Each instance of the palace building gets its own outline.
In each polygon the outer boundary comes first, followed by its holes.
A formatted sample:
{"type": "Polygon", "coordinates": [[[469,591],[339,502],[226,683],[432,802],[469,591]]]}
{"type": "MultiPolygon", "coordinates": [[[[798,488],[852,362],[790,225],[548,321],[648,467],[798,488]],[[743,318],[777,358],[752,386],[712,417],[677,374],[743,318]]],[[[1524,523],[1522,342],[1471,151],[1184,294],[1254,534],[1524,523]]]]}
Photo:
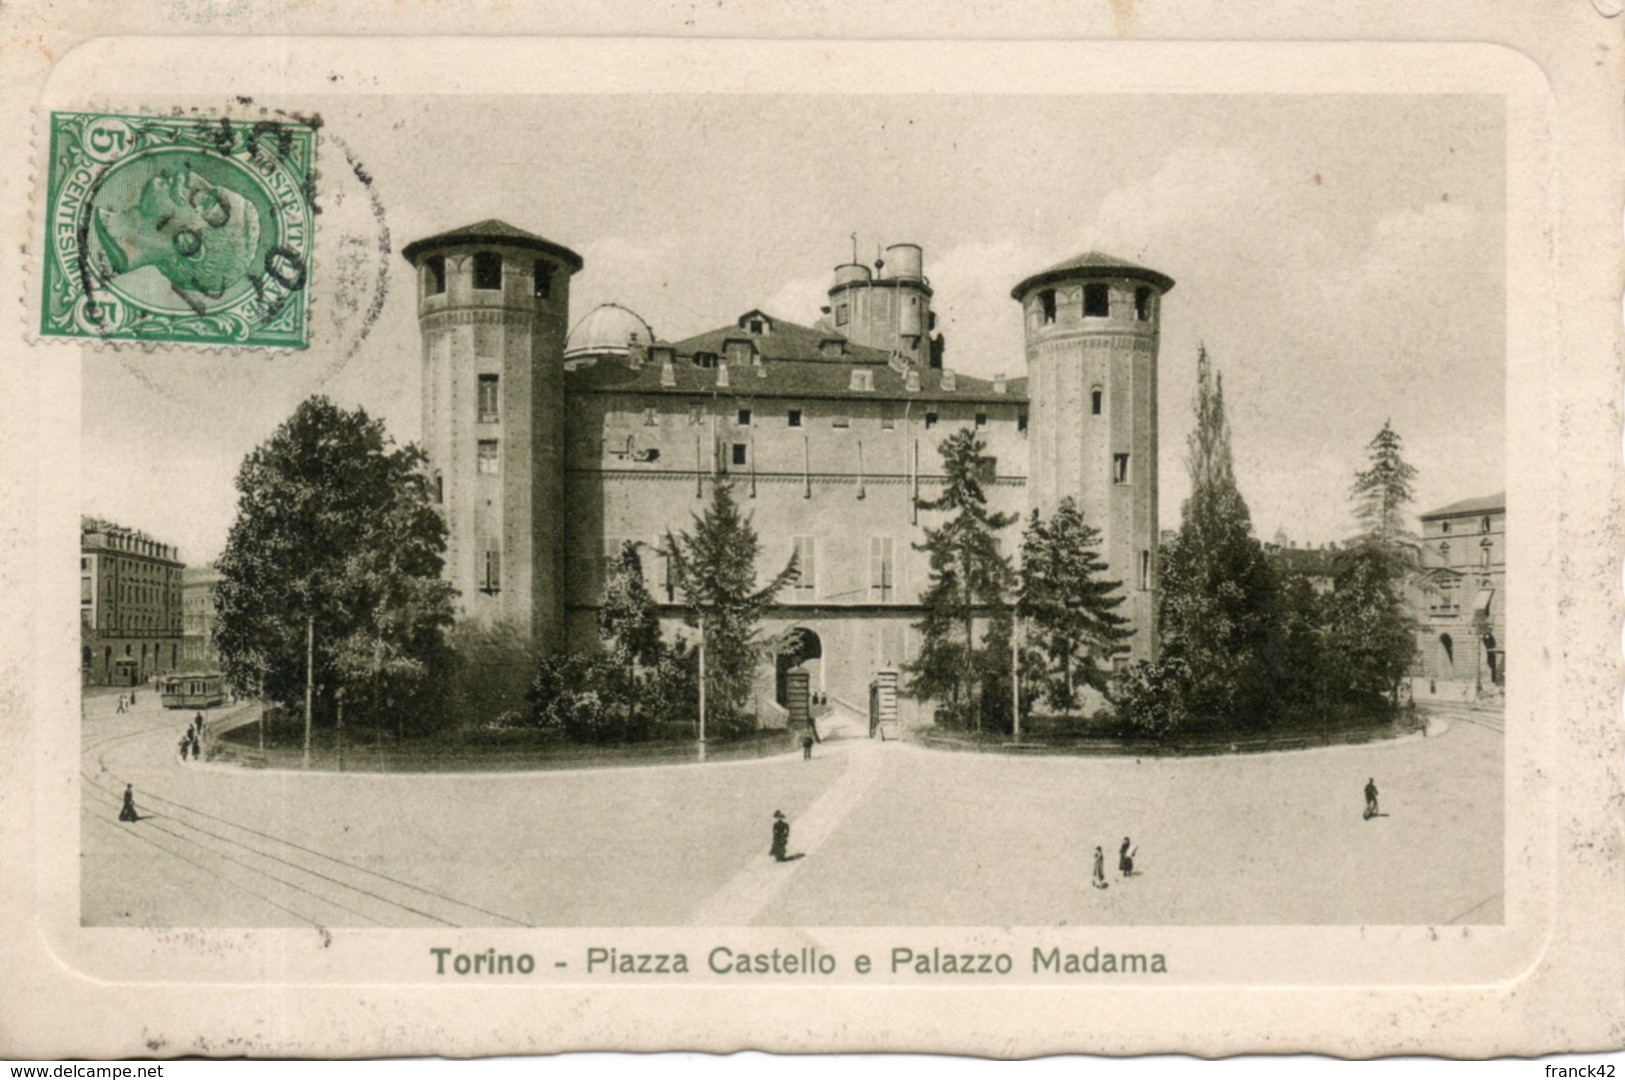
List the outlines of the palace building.
{"type": "Polygon", "coordinates": [[[1410,602],[1418,623],[1417,674],[1438,683],[1464,683],[1482,689],[1504,685],[1506,677],[1505,644],[1506,601],[1505,580],[1506,546],[1506,493],[1501,493],[1462,500],[1421,515],[1421,569],[1410,602]]]}
{"type": "Polygon", "coordinates": [[[182,597],[183,567],[177,549],[138,531],[87,516],[81,520],[81,680],[85,686],[135,686],[156,675],[177,671],[183,666],[182,645],[183,622],[182,597]]]}
{"type": "MultiPolygon", "coordinates": [[[[459,591],[462,618],[519,625],[542,647],[596,648],[596,615],[610,561],[625,540],[640,543],[646,577],[670,630],[681,623],[680,598],[659,549],[666,532],[689,528],[717,483],[730,482],[761,540],[764,578],[797,555],[802,576],[782,592],[763,629],[798,630],[799,654],[763,666],[758,694],[766,711],[774,707],[775,669],[799,661],[811,672],[812,689],[860,710],[875,674],[913,659],[929,565],[915,546],[942,516],[920,508],[939,494],[941,441],[957,427],[977,430],[994,464],[985,487],[993,511],[1048,513],[1070,496],[1102,534],[1102,555],[1122,584],[1134,633],[1125,662],[1155,656],[1157,579],[1157,357],[1161,303],[1174,281],[1160,273],[1091,251],[1015,283],[1010,316],[1025,326],[1024,376],[985,380],[945,368],[922,249],[895,244],[872,267],[854,262],[835,267],[825,309],[810,325],[754,308],[684,341],[664,341],[630,308],[610,303],[572,317],[569,280],[584,262],[568,248],[495,220],[411,242],[403,253],[417,271],[422,350],[423,443],[449,530],[446,572],[459,591]]],[[[1005,551],[1019,551],[1020,525],[1005,530],[1005,551]]]]}

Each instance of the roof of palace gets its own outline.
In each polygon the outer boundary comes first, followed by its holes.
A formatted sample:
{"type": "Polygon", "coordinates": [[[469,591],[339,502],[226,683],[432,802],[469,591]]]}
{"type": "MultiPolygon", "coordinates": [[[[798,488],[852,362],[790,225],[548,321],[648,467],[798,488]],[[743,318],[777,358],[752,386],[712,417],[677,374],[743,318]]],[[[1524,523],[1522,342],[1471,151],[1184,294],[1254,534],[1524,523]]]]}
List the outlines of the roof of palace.
{"type": "Polygon", "coordinates": [[[1422,519],[1426,519],[1491,512],[1504,512],[1506,506],[1505,492],[1465,499],[1419,515],[1422,519]]]}

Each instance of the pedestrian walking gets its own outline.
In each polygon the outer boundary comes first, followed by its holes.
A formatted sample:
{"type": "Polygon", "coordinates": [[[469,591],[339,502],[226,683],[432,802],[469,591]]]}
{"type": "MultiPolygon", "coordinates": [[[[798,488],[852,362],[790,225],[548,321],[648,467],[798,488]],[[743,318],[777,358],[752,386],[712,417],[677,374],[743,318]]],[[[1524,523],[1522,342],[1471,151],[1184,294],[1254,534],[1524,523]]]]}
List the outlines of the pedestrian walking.
{"type": "Polygon", "coordinates": [[[804,752],[804,760],[810,760],[814,741],[812,734],[805,734],[802,740],[802,744],[804,752]]]}
{"type": "Polygon", "coordinates": [[[136,703],[136,694],[133,687],[129,695],[129,706],[133,709],[136,703]]]}
{"type": "Polygon", "coordinates": [[[1093,879],[1092,884],[1098,889],[1104,889],[1109,887],[1104,875],[1104,859],[1102,847],[1097,846],[1094,853],[1093,866],[1093,879]]]}
{"type": "Polygon", "coordinates": [[[1137,852],[1137,848],[1131,849],[1131,842],[1129,837],[1124,837],[1120,850],[1119,859],[1119,870],[1123,877],[1131,877],[1134,873],[1134,856],[1137,852]]]}
{"type": "Polygon", "coordinates": [[[1374,778],[1370,778],[1364,790],[1366,804],[1363,819],[1368,820],[1378,815],[1378,790],[1374,782],[1374,778]]]}
{"type": "Polygon", "coordinates": [[[200,736],[202,734],[204,727],[204,719],[201,712],[196,713],[193,725],[200,736]]]}
{"type": "Polygon", "coordinates": [[[116,713],[123,714],[127,712],[126,699],[126,695],[121,693],[118,698],[117,704],[116,713]]]}
{"type": "Polygon", "coordinates": [[[191,756],[194,761],[199,760],[201,749],[201,740],[194,735],[191,741],[191,756]]]}
{"type": "Polygon", "coordinates": [[[180,763],[184,764],[187,759],[189,744],[189,734],[184,736],[179,740],[177,750],[177,759],[180,763]]]}
{"type": "Polygon", "coordinates": [[[136,811],[133,799],[133,786],[127,783],[126,789],[123,795],[123,802],[119,817],[120,822],[138,822],[139,816],[136,811]]]}
{"type": "Polygon", "coordinates": [[[775,810],[772,832],[772,844],[770,852],[778,862],[788,861],[788,844],[790,833],[790,827],[782,811],[775,810]]]}

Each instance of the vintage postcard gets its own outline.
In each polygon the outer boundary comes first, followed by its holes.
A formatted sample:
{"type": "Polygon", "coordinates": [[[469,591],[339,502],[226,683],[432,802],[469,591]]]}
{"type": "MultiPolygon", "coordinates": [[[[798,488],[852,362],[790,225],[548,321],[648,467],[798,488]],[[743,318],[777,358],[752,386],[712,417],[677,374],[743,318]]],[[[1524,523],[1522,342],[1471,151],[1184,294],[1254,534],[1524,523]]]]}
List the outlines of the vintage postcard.
{"type": "Polygon", "coordinates": [[[7,1049],[26,1056],[479,1054],[594,1049],[928,1050],[1018,1056],[1064,1051],[1489,1055],[1617,1048],[1622,1043],[1618,669],[1618,193],[1616,132],[1600,121],[1620,68],[1605,11],[1563,14],[1576,39],[1532,56],[1494,44],[805,41],[614,38],[96,38],[40,67],[7,119],[14,331],[7,341],[11,732],[7,849],[29,885],[10,902],[7,1049]]]}

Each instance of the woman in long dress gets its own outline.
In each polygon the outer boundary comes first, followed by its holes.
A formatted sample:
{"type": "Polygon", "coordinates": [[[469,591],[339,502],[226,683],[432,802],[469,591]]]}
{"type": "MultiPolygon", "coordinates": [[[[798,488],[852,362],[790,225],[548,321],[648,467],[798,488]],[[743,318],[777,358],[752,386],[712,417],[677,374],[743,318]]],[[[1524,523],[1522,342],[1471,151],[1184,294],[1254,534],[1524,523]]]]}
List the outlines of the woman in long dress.
{"type": "Polygon", "coordinates": [[[1093,870],[1093,885],[1097,888],[1102,889],[1110,887],[1105,878],[1103,849],[1098,845],[1094,851],[1093,870]]]}
{"type": "Polygon", "coordinates": [[[139,820],[133,800],[133,788],[131,784],[127,784],[123,797],[123,804],[119,816],[120,822],[135,822],[139,820]]]}
{"type": "Polygon", "coordinates": [[[772,835],[772,845],[769,853],[778,861],[786,861],[788,841],[790,833],[790,828],[786,819],[781,811],[775,811],[772,835]]]}

